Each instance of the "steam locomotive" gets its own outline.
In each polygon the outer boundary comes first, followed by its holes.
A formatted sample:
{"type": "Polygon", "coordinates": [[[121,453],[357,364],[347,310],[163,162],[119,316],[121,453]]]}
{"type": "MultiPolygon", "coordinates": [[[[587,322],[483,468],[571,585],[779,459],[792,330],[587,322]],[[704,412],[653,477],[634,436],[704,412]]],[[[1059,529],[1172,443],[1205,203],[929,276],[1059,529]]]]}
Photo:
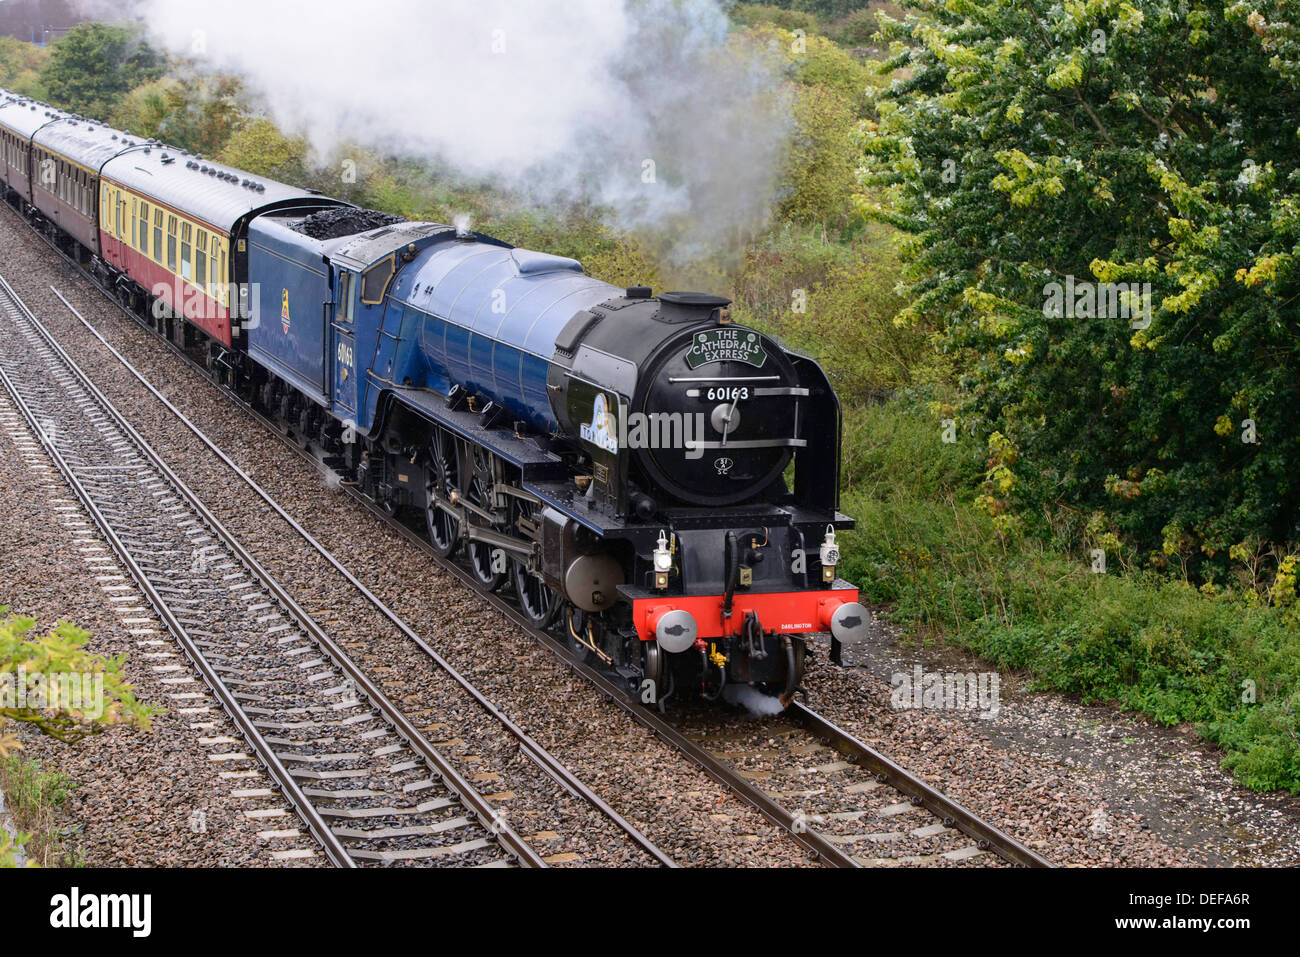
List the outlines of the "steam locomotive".
{"type": "Polygon", "coordinates": [[[438,555],[462,554],[482,590],[510,589],[523,615],[626,681],[629,692],[650,705],[680,693],[717,699],[727,685],[752,685],[788,705],[801,681],[809,638],[829,632],[835,643],[861,641],[870,623],[855,588],[839,578],[836,532],[853,526],[837,509],[841,424],[839,401],[818,364],[733,321],[728,299],[706,294],[616,288],[586,275],[577,260],[521,249],[467,229],[400,219],[268,180],[0,90],[0,190],[31,224],[80,260],[127,306],[383,508],[421,523],[438,555]]]}

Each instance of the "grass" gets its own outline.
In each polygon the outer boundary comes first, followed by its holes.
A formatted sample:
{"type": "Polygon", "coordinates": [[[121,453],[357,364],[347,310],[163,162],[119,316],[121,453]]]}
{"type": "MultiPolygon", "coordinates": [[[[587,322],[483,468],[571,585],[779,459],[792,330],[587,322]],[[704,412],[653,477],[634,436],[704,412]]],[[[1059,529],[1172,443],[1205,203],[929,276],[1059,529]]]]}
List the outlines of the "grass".
{"type": "Polygon", "coordinates": [[[971,439],[944,446],[937,423],[914,396],[846,412],[843,510],[857,517],[858,529],[843,536],[845,571],[872,601],[890,604],[892,617],[915,636],[936,637],[977,653],[998,667],[1028,673],[1036,687],[1077,694],[1086,702],[1112,702],[1169,725],[1191,721],[1203,737],[1224,749],[1223,765],[1249,788],[1300,791],[1300,616],[1295,608],[1271,607],[1254,592],[1224,592],[1212,597],[1165,573],[1112,570],[1094,575],[1086,556],[1034,538],[1001,543],[989,519],[971,505],[984,457],[971,439]]]}
{"type": "Polygon", "coordinates": [[[37,762],[15,755],[0,760],[0,789],[4,793],[7,807],[19,831],[27,837],[23,850],[29,861],[44,867],[84,867],[84,856],[80,847],[71,842],[60,825],[62,809],[74,784],[67,776],[57,772],[50,773],[42,770],[37,762]]]}

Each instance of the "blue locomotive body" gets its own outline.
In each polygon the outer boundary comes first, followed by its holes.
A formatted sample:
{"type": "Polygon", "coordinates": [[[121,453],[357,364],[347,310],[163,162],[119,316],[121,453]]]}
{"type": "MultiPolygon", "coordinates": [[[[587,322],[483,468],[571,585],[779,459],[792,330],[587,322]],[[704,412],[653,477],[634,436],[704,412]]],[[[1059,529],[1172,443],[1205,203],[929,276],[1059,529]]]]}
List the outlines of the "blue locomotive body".
{"type": "Polygon", "coordinates": [[[334,415],[369,435],[380,413],[383,394],[396,390],[428,390],[446,396],[457,384],[487,402],[496,402],[516,421],[544,434],[560,428],[546,390],[558,334],[576,313],[621,294],[622,290],[587,276],[576,260],[516,248],[433,224],[406,223],[357,236],[321,241],[298,231],[304,214],[259,216],[249,226],[250,313],[246,329],[250,356],[334,415]]]}
{"type": "Polygon", "coordinates": [[[836,531],[854,523],[838,511],[841,408],[818,364],[733,321],[727,298],[617,287],[587,276],[576,260],[527,250],[445,225],[408,221],[237,171],[0,92],[0,195],[86,263],[119,300],[339,476],[389,513],[423,525],[433,550],[445,558],[464,553],[476,584],[490,592],[508,586],[520,611],[539,628],[557,628],[581,654],[599,658],[643,703],[692,685],[712,699],[728,684],[747,683],[789,700],[800,684],[807,638],[828,633],[840,642],[862,640],[871,621],[851,584],[838,579],[836,531]],[[163,278],[202,292],[219,307],[214,314],[178,303],[163,278]],[[39,172],[51,171],[58,207],[34,196],[39,172]]]}
{"type": "Polygon", "coordinates": [[[581,265],[572,259],[471,241],[439,245],[422,254],[396,281],[389,298],[404,307],[406,328],[418,338],[428,386],[445,393],[456,383],[505,407],[513,418],[545,433],[559,429],[546,388],[557,336],[575,313],[621,294],[619,289],[584,275],[581,265]]]}

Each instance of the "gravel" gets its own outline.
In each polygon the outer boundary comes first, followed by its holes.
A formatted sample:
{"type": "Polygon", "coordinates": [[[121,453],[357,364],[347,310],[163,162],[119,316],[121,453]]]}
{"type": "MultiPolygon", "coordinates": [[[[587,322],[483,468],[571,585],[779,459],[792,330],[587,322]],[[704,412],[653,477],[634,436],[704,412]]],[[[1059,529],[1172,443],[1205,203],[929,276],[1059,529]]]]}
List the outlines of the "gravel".
{"type": "Polygon", "coordinates": [[[974,711],[891,708],[892,675],[915,671],[964,674],[991,671],[990,665],[956,650],[907,643],[898,629],[878,618],[874,640],[844,651],[845,668],[835,668],[820,654],[807,679],[812,706],[838,725],[883,751],[933,786],[1060,866],[1293,866],[1300,861],[1300,801],[1283,793],[1260,794],[1238,786],[1218,765],[1219,755],[1189,727],[1167,728],[1108,705],[1084,706],[1064,695],[1029,691],[1024,676],[1001,673],[999,711],[987,720],[974,711]]]}
{"type": "Polygon", "coordinates": [[[794,866],[804,862],[803,851],[771,824],[592,689],[414,547],[366,515],[348,496],[329,485],[317,470],[282,446],[148,333],[128,322],[97,290],[60,263],[6,211],[0,218],[1,271],[96,382],[199,497],[322,626],[333,632],[340,621],[363,640],[343,641],[345,649],[395,703],[406,711],[464,776],[491,786],[511,824],[555,864],[642,864],[647,857],[591,807],[557,788],[500,728],[417,648],[363,603],[353,589],[240,483],[85,330],[48,289],[51,280],[103,334],[296,519],[503,711],[681,864],[794,866]],[[726,823],[701,811],[727,815],[726,823]]]}
{"type": "Polygon", "coordinates": [[[264,819],[245,816],[248,810],[288,812],[283,801],[234,797],[236,789],[267,788],[269,780],[258,772],[240,779],[222,778],[230,766],[214,758],[231,749],[201,741],[237,737],[237,729],[210,696],[178,701],[176,679],[199,679],[175,646],[158,636],[133,636],[142,626],[124,623],[127,617],[153,617],[136,588],[111,593],[128,601],[110,601],[104,586],[130,582],[110,556],[108,548],[6,396],[0,395],[0,580],[0,600],[37,621],[41,632],[66,619],[93,633],[90,649],[105,656],[128,654],[127,676],[141,699],[168,707],[147,732],[118,728],[68,746],[14,722],[23,744],[22,756],[68,776],[74,784],[63,811],[66,848],[89,866],[128,867],[203,864],[214,866],[262,866],[301,863],[295,860],[276,861],[271,854],[288,845],[258,835],[269,829],[264,819]],[[181,713],[180,708],[208,709],[201,713],[181,713]],[[154,669],[169,665],[178,670],[163,672],[154,669]]]}
{"type": "MultiPolygon", "coordinates": [[[[47,289],[50,282],[189,417],[415,630],[523,728],[682,865],[776,866],[804,864],[801,850],[764,819],[622,713],[412,546],[375,521],[311,467],[274,440],[146,332],[130,323],[5,212],[0,215],[0,269],[114,402],[220,518],[328,630],[346,619],[367,639],[348,643],[347,650],[395,702],[407,709],[463,774],[493,782],[516,829],[562,864],[642,864],[645,857],[587,806],[555,788],[484,713],[431,664],[425,655],[373,613],[253,495],[241,487],[181,425],[134,381],[47,289]]],[[[1207,863],[1269,864],[1297,862],[1296,801],[1283,796],[1253,794],[1232,786],[1207,748],[1180,731],[1152,728],[1110,708],[1081,708],[1063,696],[1026,693],[1004,674],[1001,712],[990,722],[959,712],[890,709],[888,676],[918,663],[942,671],[934,652],[905,647],[884,627],[876,640],[847,653],[848,669],[831,668],[818,655],[806,681],[814,708],[1057,864],[1162,866],[1207,863]]],[[[46,616],[60,614],[83,589],[46,579],[46,616]]],[[[759,730],[781,719],[747,719],[728,714],[716,720],[759,730]]],[[[17,587],[34,584],[10,571],[17,587]]],[[[988,669],[968,662],[960,671],[988,669]]]]}

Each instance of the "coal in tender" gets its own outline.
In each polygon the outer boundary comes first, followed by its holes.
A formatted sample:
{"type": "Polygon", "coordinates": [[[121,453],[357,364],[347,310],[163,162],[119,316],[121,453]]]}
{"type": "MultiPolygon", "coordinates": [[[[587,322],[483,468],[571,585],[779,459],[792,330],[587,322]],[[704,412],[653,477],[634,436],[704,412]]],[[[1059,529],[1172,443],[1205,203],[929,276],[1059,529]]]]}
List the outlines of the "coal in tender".
{"type": "Polygon", "coordinates": [[[296,231],[318,240],[329,240],[357,234],[405,221],[402,217],[374,210],[341,207],[321,210],[306,217],[293,226],[296,231]]]}

